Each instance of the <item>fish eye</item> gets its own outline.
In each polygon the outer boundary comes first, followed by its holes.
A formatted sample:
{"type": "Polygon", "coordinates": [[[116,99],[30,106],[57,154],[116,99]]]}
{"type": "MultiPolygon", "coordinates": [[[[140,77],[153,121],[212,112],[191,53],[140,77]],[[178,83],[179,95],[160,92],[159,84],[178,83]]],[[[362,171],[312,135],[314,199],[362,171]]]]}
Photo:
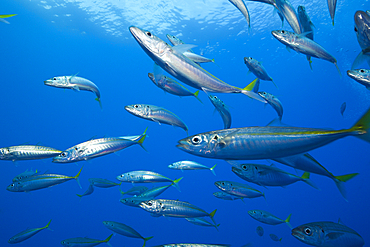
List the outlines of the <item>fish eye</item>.
{"type": "Polygon", "coordinates": [[[305,234],[309,236],[311,236],[312,232],[310,228],[309,229],[308,227],[304,229],[305,234]]]}
{"type": "Polygon", "coordinates": [[[152,203],[150,202],[146,203],[150,206],[152,206],[152,203]]]}
{"type": "Polygon", "coordinates": [[[258,168],[259,167],[255,166],[255,169],[258,170],[258,168]]]}
{"type": "Polygon", "coordinates": [[[356,33],[358,31],[357,27],[355,27],[354,30],[356,33]]]}
{"type": "Polygon", "coordinates": [[[13,187],[16,186],[14,184],[14,183],[9,186],[13,187]]]}
{"type": "Polygon", "coordinates": [[[252,57],[248,57],[248,59],[252,60],[252,57]]]}
{"type": "Polygon", "coordinates": [[[149,108],[148,104],[147,107],[148,108],[149,108]]]}
{"type": "Polygon", "coordinates": [[[215,99],[217,99],[217,96],[212,97],[215,99]]]}
{"type": "Polygon", "coordinates": [[[220,182],[222,183],[220,184],[224,186],[226,184],[224,182],[220,182]]]}
{"type": "Polygon", "coordinates": [[[138,105],[134,105],[134,108],[138,108],[139,106],[138,105]]]}
{"type": "Polygon", "coordinates": [[[201,142],[201,138],[197,136],[196,136],[191,139],[191,140],[193,144],[199,144],[201,142]]]}
{"type": "Polygon", "coordinates": [[[64,151],[61,155],[62,157],[66,157],[66,153],[64,151]]]}
{"type": "Polygon", "coordinates": [[[286,32],[283,30],[280,32],[284,34],[286,32]]]}
{"type": "Polygon", "coordinates": [[[215,135],[213,139],[216,140],[218,140],[219,136],[218,138],[218,135],[215,135]]]}
{"type": "Polygon", "coordinates": [[[242,165],[242,169],[245,170],[247,169],[247,166],[246,165],[242,165]]]}
{"type": "Polygon", "coordinates": [[[76,148],[75,146],[75,150],[78,150],[77,146],[76,148]]]}
{"type": "Polygon", "coordinates": [[[364,69],[361,69],[360,72],[363,73],[365,72],[364,69]]]}
{"type": "Polygon", "coordinates": [[[146,35],[150,37],[151,37],[152,34],[150,32],[146,32],[146,35]]]}
{"type": "Polygon", "coordinates": [[[54,80],[56,80],[55,76],[53,79],[54,80]]]}

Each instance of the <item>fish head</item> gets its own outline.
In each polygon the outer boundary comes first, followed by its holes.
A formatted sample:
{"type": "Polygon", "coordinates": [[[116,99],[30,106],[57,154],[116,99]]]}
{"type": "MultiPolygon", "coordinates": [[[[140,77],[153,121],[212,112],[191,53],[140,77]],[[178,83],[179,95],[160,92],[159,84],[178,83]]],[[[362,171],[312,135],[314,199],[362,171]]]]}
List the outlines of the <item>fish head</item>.
{"type": "Polygon", "coordinates": [[[151,81],[155,84],[158,85],[158,84],[155,78],[153,73],[148,73],[148,76],[151,81]]]}
{"type": "Polygon", "coordinates": [[[261,211],[259,210],[249,210],[248,213],[251,217],[256,219],[264,217],[263,216],[263,215],[261,211]]]}
{"type": "Polygon", "coordinates": [[[264,91],[262,91],[258,92],[259,95],[267,101],[271,100],[272,96],[271,94],[264,91]]]}
{"type": "Polygon", "coordinates": [[[103,221],[104,226],[105,226],[109,229],[113,229],[115,227],[116,223],[112,221],[103,221]]]}
{"type": "Polygon", "coordinates": [[[66,76],[56,76],[58,77],[54,77],[49,79],[45,81],[44,80],[44,84],[49,86],[56,87],[64,87],[68,85],[69,83],[68,77],[66,76]]]}
{"type": "Polygon", "coordinates": [[[11,237],[8,241],[8,243],[13,244],[14,243],[18,243],[16,242],[17,238],[18,237],[13,236],[15,237],[11,237]]]}
{"type": "Polygon", "coordinates": [[[167,168],[174,169],[178,168],[180,164],[178,163],[180,162],[176,162],[174,163],[173,163],[167,166],[169,167],[167,168]]]}
{"type": "Polygon", "coordinates": [[[73,246],[73,243],[71,243],[68,241],[67,240],[63,240],[62,242],[61,240],[61,244],[66,247],[73,246]]]}
{"type": "Polygon", "coordinates": [[[357,11],[354,16],[355,26],[354,30],[356,33],[357,38],[360,45],[362,49],[367,49],[370,45],[370,17],[368,13],[363,11],[357,11]]]}
{"type": "Polygon", "coordinates": [[[215,106],[219,106],[225,108],[225,105],[223,101],[216,96],[209,94],[208,96],[211,101],[215,106]]]}
{"type": "Polygon", "coordinates": [[[299,20],[301,20],[305,19],[306,14],[307,16],[306,11],[304,6],[298,6],[297,11],[298,9],[298,14],[299,20]]]}
{"type": "Polygon", "coordinates": [[[312,224],[305,224],[292,229],[292,235],[299,240],[307,244],[317,246],[321,246],[321,243],[325,241],[325,232],[320,226],[312,224]]]}
{"type": "Polygon", "coordinates": [[[19,181],[17,181],[11,184],[7,187],[7,190],[13,192],[20,192],[24,190],[22,190],[23,186],[23,183],[19,181]]]}
{"type": "Polygon", "coordinates": [[[294,33],[290,32],[291,31],[281,30],[275,30],[271,32],[274,37],[282,43],[286,45],[291,44],[293,40],[294,42],[295,37],[294,33]]]}
{"type": "Polygon", "coordinates": [[[8,147],[4,147],[6,148],[0,148],[0,160],[11,160],[15,158],[13,153],[12,153],[8,147]]]}
{"type": "Polygon", "coordinates": [[[161,39],[150,32],[151,31],[144,30],[134,26],[130,26],[129,29],[131,33],[136,40],[139,44],[150,57],[154,60],[162,56],[167,52],[171,50],[171,47],[165,42],[161,39]]]}
{"type": "Polygon", "coordinates": [[[253,178],[256,172],[255,173],[255,169],[253,169],[253,166],[248,164],[240,164],[236,167],[232,167],[232,171],[237,175],[241,177],[249,178],[253,178]]]}
{"type": "Polygon", "coordinates": [[[151,109],[150,105],[140,104],[135,104],[133,105],[128,105],[124,107],[125,109],[125,110],[134,115],[137,116],[145,118],[150,115],[151,111],[151,109]]]}
{"type": "Polygon", "coordinates": [[[365,82],[369,83],[370,81],[370,70],[364,69],[355,69],[353,70],[349,70],[347,71],[347,75],[351,78],[357,81],[365,82]]]}
{"type": "Polygon", "coordinates": [[[126,172],[128,173],[124,173],[116,177],[116,179],[122,182],[129,182],[133,181],[133,180],[138,178],[138,176],[133,172],[126,172]]]}
{"type": "Polygon", "coordinates": [[[229,191],[231,190],[233,186],[232,182],[228,181],[217,181],[214,183],[217,188],[223,191],[229,191]]]}
{"type": "Polygon", "coordinates": [[[61,154],[53,158],[52,162],[57,163],[67,163],[75,161],[77,161],[78,154],[78,150],[72,149],[64,151],[61,154]]]}
{"type": "Polygon", "coordinates": [[[172,35],[168,34],[166,36],[171,43],[171,44],[175,46],[181,44],[183,44],[183,41],[180,39],[172,35]]]}
{"type": "Polygon", "coordinates": [[[164,205],[160,202],[157,200],[150,200],[146,201],[142,201],[138,206],[145,210],[151,213],[158,214],[163,210],[164,205]]]}

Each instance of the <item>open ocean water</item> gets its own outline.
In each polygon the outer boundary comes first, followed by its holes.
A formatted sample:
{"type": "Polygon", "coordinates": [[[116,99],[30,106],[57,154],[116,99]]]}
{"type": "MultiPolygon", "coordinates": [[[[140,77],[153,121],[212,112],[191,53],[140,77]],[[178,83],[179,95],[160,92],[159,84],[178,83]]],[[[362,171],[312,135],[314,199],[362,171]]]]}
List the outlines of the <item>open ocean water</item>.
{"type": "MultiPolygon", "coordinates": [[[[249,56],[261,61],[278,88],[270,82],[262,81],[259,89],[274,94],[282,102],[284,109],[283,122],[292,126],[337,129],[350,128],[369,108],[370,91],[345,74],[361,50],[354,31],[354,13],[358,10],[370,10],[369,0],[338,0],[334,27],[325,0],[291,0],[292,6],[304,5],[314,25],[314,39],[325,48],[337,59],[342,78],[332,63],[312,57],[312,72],[304,55],[288,50],[270,34],[272,30],[281,29],[281,22],[273,7],[260,3],[246,1],[251,18],[250,31],[242,14],[227,0],[156,1],[90,0],[43,0],[15,1],[4,0],[0,2],[1,14],[18,14],[6,19],[10,24],[1,23],[1,85],[0,96],[1,108],[0,147],[24,144],[37,144],[63,150],[93,138],[141,135],[147,127],[147,138],[144,143],[147,153],[137,144],[118,153],[76,163],[64,164],[51,163],[52,159],[11,162],[1,160],[0,198],[0,246],[10,246],[7,239],[28,228],[44,227],[51,218],[50,228],[54,231],[44,230],[18,245],[40,247],[61,246],[61,240],[77,237],[88,237],[103,240],[113,233],[103,225],[102,221],[117,221],[132,227],[145,237],[154,236],[146,245],[153,246],[168,243],[214,243],[240,246],[250,243],[254,246],[308,246],[293,237],[287,224],[274,226],[263,224],[251,218],[246,211],[254,209],[265,210],[283,219],[290,214],[292,227],[315,221],[341,221],[361,235],[366,243],[370,242],[368,227],[370,219],[369,202],[370,145],[355,137],[347,137],[308,152],[335,176],[356,172],[360,174],[346,183],[348,203],[341,195],[331,179],[313,173],[310,178],[322,190],[317,190],[300,181],[284,188],[249,185],[265,193],[266,199],[261,198],[227,201],[214,197],[213,193],[219,191],[213,183],[223,179],[248,184],[235,175],[226,161],[193,156],[176,148],[177,141],[188,136],[182,129],[137,118],[123,109],[128,104],[150,104],[164,107],[179,116],[188,126],[190,135],[223,128],[222,120],[205,94],[198,94],[203,104],[193,97],[179,97],[163,92],[148,79],[148,72],[153,72],[153,62],[132,36],[127,27],[133,25],[148,30],[167,42],[166,34],[172,34],[182,39],[185,43],[197,45],[193,52],[215,59],[215,63],[203,64],[203,68],[229,84],[243,88],[255,78],[252,73],[248,74],[243,58],[249,56]],[[181,218],[152,217],[147,211],[120,204],[121,195],[118,187],[105,189],[96,188],[93,194],[80,198],[75,195],[84,193],[89,186],[88,178],[103,178],[118,182],[116,176],[133,170],[148,170],[157,172],[172,179],[184,177],[179,184],[181,192],[171,187],[157,198],[187,201],[209,212],[218,209],[214,218],[219,225],[219,229],[194,225],[181,218]],[[53,187],[26,193],[14,193],[6,190],[13,177],[29,169],[46,172],[75,176],[83,165],[80,180],[82,190],[74,180],[53,187]],[[45,86],[44,81],[55,76],[72,75],[77,74],[95,83],[101,91],[102,111],[93,94],[85,91],[77,92],[45,86]],[[168,169],[168,165],[179,160],[193,160],[210,167],[217,163],[215,170],[217,176],[206,170],[184,172],[168,169]],[[281,242],[273,242],[269,236],[270,232],[282,238],[281,242]],[[263,226],[265,233],[263,237],[257,235],[256,226],[263,226]],[[348,105],[342,117],[339,109],[344,101],[348,105]]],[[[272,107],[240,94],[215,94],[228,105],[232,116],[232,127],[264,126],[278,116],[272,107]]],[[[117,235],[109,241],[112,246],[142,246],[143,240],[117,235]]],[[[303,172],[275,163],[278,167],[300,176],[303,172]]],[[[124,192],[133,186],[124,182],[120,187],[124,192]]],[[[248,163],[270,164],[269,160],[248,161],[248,163]]],[[[286,20],[283,29],[292,30],[286,20]]],[[[365,62],[362,68],[370,68],[365,62]]],[[[197,91],[186,85],[193,92],[197,91]]]]}

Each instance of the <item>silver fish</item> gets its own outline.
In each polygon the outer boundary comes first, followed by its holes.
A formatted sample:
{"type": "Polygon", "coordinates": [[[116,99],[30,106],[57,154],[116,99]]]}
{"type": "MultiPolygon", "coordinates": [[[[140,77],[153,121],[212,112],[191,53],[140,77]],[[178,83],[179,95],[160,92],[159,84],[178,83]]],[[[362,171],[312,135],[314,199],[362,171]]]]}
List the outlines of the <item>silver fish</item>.
{"type": "Polygon", "coordinates": [[[355,31],[358,42],[362,50],[358,55],[352,65],[351,69],[354,69],[359,66],[364,60],[366,60],[370,67],[370,52],[369,54],[370,48],[370,15],[366,13],[363,11],[357,11],[354,16],[355,26],[354,31],[355,31]]]}
{"type": "Polygon", "coordinates": [[[218,228],[220,224],[216,224],[218,225],[212,223],[208,221],[203,218],[185,218],[187,221],[195,225],[210,227],[215,227],[218,231],[218,228]]]}
{"type": "MultiPolygon", "coordinates": [[[[163,186],[151,188],[139,195],[138,196],[138,197],[151,198],[153,199],[154,198],[158,196],[168,189],[168,188],[172,186],[172,184],[170,185],[163,186]]],[[[180,180],[177,180],[179,181],[175,181],[176,185],[180,180]]]]}
{"type": "Polygon", "coordinates": [[[270,104],[277,113],[279,117],[280,121],[282,119],[283,113],[283,107],[279,99],[277,98],[273,95],[269,93],[262,91],[257,93],[266,100],[268,104],[270,104]]]}
{"type": "Polygon", "coordinates": [[[90,184],[96,187],[104,188],[108,188],[116,186],[120,186],[122,184],[120,183],[116,183],[106,179],[98,178],[90,178],[88,179],[90,183],[90,184]]]}
{"type": "Polygon", "coordinates": [[[65,247],[92,247],[98,245],[102,243],[106,243],[109,245],[108,241],[110,240],[113,235],[112,233],[107,239],[103,240],[91,239],[92,238],[82,237],[72,238],[64,240],[61,241],[61,244],[65,247]]]}
{"type": "Polygon", "coordinates": [[[220,99],[216,96],[209,94],[208,96],[215,108],[215,110],[217,110],[221,116],[224,124],[224,129],[226,129],[230,128],[231,124],[231,115],[228,108],[221,99],[220,99]]]}
{"type": "Polygon", "coordinates": [[[50,86],[60,88],[72,89],[76,91],[81,91],[79,90],[88,91],[95,93],[97,97],[96,99],[99,103],[101,108],[100,92],[98,87],[91,81],[85,78],[80,77],[76,76],[57,76],[44,81],[44,84],[50,86]]]}
{"type": "Polygon", "coordinates": [[[120,202],[124,204],[125,205],[135,207],[141,207],[139,206],[141,202],[146,201],[148,201],[154,198],[137,197],[128,197],[130,198],[125,198],[120,200],[120,202]]]}
{"type": "Polygon", "coordinates": [[[250,17],[249,12],[246,5],[245,4],[243,0],[229,0],[229,2],[230,2],[243,14],[247,21],[248,27],[249,29],[250,27],[250,17]]]}
{"type": "Polygon", "coordinates": [[[62,151],[49,147],[42,146],[36,145],[19,145],[17,146],[12,146],[8,147],[0,148],[0,160],[10,160],[14,162],[20,160],[29,160],[42,159],[51,158],[57,156],[62,153],[62,151]]]}
{"type": "Polygon", "coordinates": [[[355,69],[353,70],[348,70],[347,73],[348,76],[353,79],[357,82],[363,85],[369,90],[370,90],[370,70],[366,69],[355,69]]]}
{"type": "Polygon", "coordinates": [[[214,169],[215,168],[217,164],[210,168],[199,163],[193,161],[183,160],[185,161],[180,161],[173,163],[168,166],[168,168],[172,169],[187,170],[198,170],[207,169],[209,170],[216,176],[214,169]]]}
{"type": "Polygon", "coordinates": [[[304,224],[293,229],[292,231],[292,235],[303,243],[314,246],[321,247],[333,246],[338,247],[361,247],[364,245],[364,241],[362,237],[354,230],[342,224],[331,222],[325,221],[320,222],[315,222],[304,224]]]}
{"type": "Polygon", "coordinates": [[[293,229],[290,223],[291,214],[290,213],[286,220],[283,220],[266,211],[262,210],[249,210],[248,213],[251,217],[260,222],[263,223],[271,225],[277,225],[282,223],[286,223],[291,229],[293,229]]]}
{"type": "MultiPolygon", "coordinates": [[[[313,24],[310,18],[306,12],[305,7],[303,6],[298,6],[298,17],[302,28],[302,32],[306,34],[305,36],[310,39],[313,40],[314,35],[313,30],[314,25],[313,24]]],[[[312,64],[311,57],[308,55],[306,56],[310,66],[310,67],[312,71],[312,67],[311,62],[312,64]]]]}
{"type": "Polygon", "coordinates": [[[266,102],[253,92],[249,91],[245,88],[244,89],[232,86],[227,84],[209,73],[196,64],[191,60],[159,38],[150,32],[133,26],[130,26],[130,31],[138,43],[154,62],[164,69],[172,76],[188,85],[201,90],[212,93],[212,92],[221,93],[241,93],[258,100],[262,102],[266,102]]]}
{"type": "Polygon", "coordinates": [[[251,57],[244,57],[244,61],[250,72],[251,72],[258,78],[262,80],[270,81],[274,81],[272,79],[268,74],[262,63],[251,57]]]}
{"type": "Polygon", "coordinates": [[[224,192],[238,197],[247,198],[265,197],[264,193],[261,192],[245,184],[240,183],[231,181],[217,181],[213,184],[218,188],[224,192]]]}
{"type": "Polygon", "coordinates": [[[334,25],[334,20],[335,12],[336,8],[337,0],[327,0],[328,8],[329,8],[330,18],[331,16],[333,27],[334,25]]]}
{"type": "Polygon", "coordinates": [[[126,110],[130,113],[138,117],[156,122],[160,124],[162,124],[161,123],[179,127],[183,129],[188,133],[188,129],[185,123],[177,116],[173,113],[166,109],[165,108],[152,105],[142,104],[137,104],[133,105],[129,105],[125,106],[125,110],[126,110]]]}
{"type": "Polygon", "coordinates": [[[12,237],[8,240],[8,243],[12,244],[19,243],[26,240],[30,238],[41,231],[41,230],[46,229],[50,229],[49,227],[51,220],[50,220],[46,226],[39,228],[34,228],[25,230],[19,233],[12,237]]]}
{"type": "Polygon", "coordinates": [[[208,58],[197,54],[192,52],[187,52],[187,51],[182,54],[184,55],[193,61],[193,62],[198,63],[211,63],[209,62],[215,63],[215,60],[213,59],[208,58]]]}
{"type": "Polygon", "coordinates": [[[142,135],[134,136],[119,137],[103,138],[95,139],[81,143],[70,148],[69,148],[53,159],[53,163],[68,163],[80,161],[84,161],[116,152],[129,147],[133,145],[138,144],[145,150],[145,149],[142,145],[146,137],[146,129],[142,135]]]}
{"type": "Polygon", "coordinates": [[[145,186],[135,186],[125,192],[121,191],[121,194],[124,195],[124,194],[131,195],[135,195],[137,196],[148,190],[149,189],[145,186]]]}
{"type": "Polygon", "coordinates": [[[302,33],[302,29],[295,10],[292,6],[289,0],[275,0],[276,6],[281,14],[283,15],[295,33],[298,34],[302,33]]]}
{"type": "Polygon", "coordinates": [[[220,199],[227,200],[235,200],[242,199],[243,197],[231,195],[231,194],[221,191],[219,192],[217,192],[213,193],[214,196],[220,199]]]}
{"type": "Polygon", "coordinates": [[[304,36],[304,34],[300,35],[295,33],[284,30],[276,30],[272,31],[272,35],[279,41],[283,44],[299,53],[325,60],[329,61],[335,65],[340,75],[341,75],[339,68],[337,65],[337,60],[327,51],[320,45],[314,41],[304,36]]]}

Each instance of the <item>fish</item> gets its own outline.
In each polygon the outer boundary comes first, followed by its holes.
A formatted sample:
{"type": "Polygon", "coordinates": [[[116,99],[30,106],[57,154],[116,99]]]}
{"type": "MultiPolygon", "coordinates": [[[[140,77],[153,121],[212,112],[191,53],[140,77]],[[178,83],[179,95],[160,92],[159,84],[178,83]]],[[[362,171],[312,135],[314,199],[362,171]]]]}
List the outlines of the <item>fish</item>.
{"type": "Polygon", "coordinates": [[[85,196],[90,195],[94,192],[94,186],[91,184],[90,184],[87,190],[82,194],[75,194],[81,198],[85,196]]]}
{"type": "Polygon", "coordinates": [[[250,72],[252,72],[255,76],[261,80],[269,81],[273,81],[271,77],[268,74],[262,63],[255,59],[251,57],[244,57],[244,62],[248,68],[250,72]]]}
{"type": "Polygon", "coordinates": [[[226,244],[209,244],[191,243],[174,243],[172,244],[168,244],[153,246],[154,247],[229,247],[232,245],[226,244]]]}
{"type": "Polygon", "coordinates": [[[154,74],[148,72],[148,76],[155,85],[164,90],[164,91],[174,95],[182,97],[183,96],[193,96],[202,103],[198,96],[199,94],[199,90],[193,93],[185,87],[176,81],[164,75],[159,75],[159,79],[155,78],[154,74]]]}
{"type": "Polygon", "coordinates": [[[309,178],[311,173],[306,172],[300,177],[290,173],[284,171],[276,167],[259,164],[241,164],[237,167],[232,167],[232,171],[238,176],[246,181],[251,182],[264,187],[269,186],[279,186],[283,187],[299,181],[303,181],[314,188],[319,189],[309,178]]]}
{"type": "Polygon", "coordinates": [[[225,192],[232,195],[243,198],[248,198],[265,197],[264,193],[261,192],[245,184],[240,183],[231,181],[217,181],[213,184],[218,188],[224,192],[225,192]]]}
{"type": "Polygon", "coordinates": [[[287,21],[293,30],[296,34],[300,34],[302,33],[302,29],[295,10],[292,6],[289,0],[275,0],[276,6],[279,11],[284,17],[287,21]]]}
{"type": "Polygon", "coordinates": [[[32,171],[32,169],[30,170],[27,169],[26,171],[18,175],[12,179],[13,182],[20,181],[25,179],[36,174],[37,174],[37,169],[36,171],[32,171]]]}
{"type": "Polygon", "coordinates": [[[191,223],[196,225],[210,227],[215,227],[217,231],[220,224],[217,224],[217,225],[210,222],[202,218],[185,218],[187,221],[191,223]]]}
{"type": "Polygon", "coordinates": [[[117,222],[111,221],[103,221],[104,226],[105,226],[110,230],[121,235],[128,237],[135,238],[139,238],[144,240],[144,242],[143,247],[145,247],[147,241],[153,238],[153,236],[145,238],[141,236],[138,232],[131,227],[125,224],[117,222]]]}
{"type": "Polygon", "coordinates": [[[153,61],[172,76],[186,84],[199,90],[211,93],[241,93],[264,103],[265,101],[257,94],[248,90],[248,86],[244,89],[232,86],[222,81],[203,69],[191,60],[182,54],[181,49],[184,48],[188,48],[188,46],[182,47],[179,45],[172,47],[155,35],[150,32],[131,25],[129,29],[132,35],[142,48],[153,61]]]}
{"type": "Polygon", "coordinates": [[[11,192],[27,192],[35,190],[37,190],[49,187],[66,182],[72,179],[76,179],[79,185],[79,183],[78,179],[81,172],[82,168],[81,168],[77,175],[72,177],[70,176],[55,174],[46,174],[48,173],[34,175],[25,179],[24,180],[15,182],[11,184],[7,187],[7,190],[11,192]]]}
{"type": "MultiPolygon", "coordinates": [[[[182,40],[175,36],[174,35],[166,34],[166,36],[173,46],[184,44],[185,44],[182,40]]],[[[187,50],[190,51],[191,53],[191,50],[187,50]]]]}
{"type": "Polygon", "coordinates": [[[337,64],[337,60],[327,51],[320,45],[314,41],[306,37],[305,34],[297,34],[284,30],[272,30],[272,35],[289,49],[290,48],[296,51],[296,52],[328,61],[334,64],[337,69],[339,74],[342,75],[337,64]]]}
{"type": "Polygon", "coordinates": [[[333,26],[334,26],[334,22],[335,12],[336,8],[337,0],[327,0],[328,7],[333,26]]]}
{"type": "Polygon", "coordinates": [[[185,170],[198,170],[207,169],[209,170],[216,176],[214,169],[215,168],[217,164],[215,164],[212,168],[208,167],[196,162],[187,160],[183,160],[185,161],[180,161],[172,163],[173,164],[168,165],[168,168],[172,169],[185,170]]]}
{"type": "Polygon", "coordinates": [[[370,90],[370,70],[368,69],[355,69],[353,70],[347,70],[347,75],[351,78],[355,80],[357,82],[363,85],[369,90],[370,90]]]}
{"type": "Polygon", "coordinates": [[[41,231],[41,230],[45,229],[49,229],[50,230],[49,226],[51,221],[51,219],[46,226],[39,228],[34,228],[25,230],[15,235],[8,240],[8,243],[13,244],[22,242],[30,238],[41,231]]]}
{"type": "Polygon", "coordinates": [[[346,109],[346,102],[343,102],[340,108],[340,112],[343,117],[344,112],[346,109]]]}
{"type": "Polygon", "coordinates": [[[136,196],[138,197],[133,197],[121,199],[120,202],[124,204],[125,205],[135,207],[139,207],[140,203],[144,201],[148,201],[154,198],[148,198],[142,197],[136,196]]]}
{"type": "Polygon", "coordinates": [[[168,217],[187,218],[210,217],[212,221],[216,224],[214,220],[214,216],[217,210],[217,209],[209,213],[198,207],[190,203],[177,200],[157,199],[151,199],[153,200],[145,201],[141,202],[139,205],[142,209],[155,215],[168,217]]]}
{"type": "MultiPolygon", "coordinates": [[[[136,197],[152,198],[150,199],[152,199],[158,196],[168,189],[168,188],[172,186],[172,184],[169,185],[157,187],[154,187],[150,189],[149,189],[141,194],[136,197]]],[[[175,181],[176,185],[180,180],[177,180],[179,181],[175,181]]]]}
{"type": "Polygon", "coordinates": [[[7,24],[11,24],[7,21],[3,19],[7,18],[12,17],[18,14],[8,14],[6,15],[0,15],[0,22],[6,23],[7,24]]]}
{"type": "Polygon", "coordinates": [[[257,236],[258,234],[261,238],[264,234],[264,230],[263,227],[259,226],[256,228],[257,236]]]}
{"type": "Polygon", "coordinates": [[[52,158],[61,154],[63,152],[62,151],[49,147],[42,146],[36,145],[20,145],[16,146],[13,146],[0,148],[0,160],[10,160],[14,162],[21,160],[32,160],[41,159],[52,158]]]}
{"type": "Polygon", "coordinates": [[[243,14],[247,21],[248,27],[249,29],[250,27],[250,17],[249,12],[246,5],[245,6],[245,2],[242,0],[229,0],[229,2],[230,2],[243,14]]]}
{"type": "Polygon", "coordinates": [[[122,184],[120,183],[116,183],[106,179],[98,178],[90,178],[88,179],[90,183],[90,184],[96,187],[104,188],[108,188],[116,186],[120,186],[122,184]]]}
{"type": "MultiPolygon", "coordinates": [[[[306,34],[305,36],[310,39],[313,40],[314,40],[314,34],[313,29],[314,25],[311,20],[306,11],[304,6],[298,6],[298,17],[302,28],[302,32],[306,34]]],[[[309,65],[312,71],[312,64],[311,57],[308,55],[306,56],[309,63],[309,65]]]]}
{"type": "Polygon", "coordinates": [[[137,196],[148,190],[149,189],[145,186],[135,186],[125,192],[121,191],[121,194],[124,195],[124,194],[131,195],[135,195],[137,196]]]}
{"type": "Polygon", "coordinates": [[[121,150],[129,147],[133,145],[138,144],[145,150],[143,143],[146,137],[146,129],[143,134],[137,136],[133,136],[115,137],[94,139],[78,144],[68,149],[63,152],[58,156],[54,157],[52,162],[57,163],[69,163],[73,162],[90,160],[90,159],[98,157],[117,152],[121,150]]]}
{"type": "Polygon", "coordinates": [[[283,239],[281,238],[280,238],[274,234],[269,234],[270,238],[274,241],[280,241],[283,239]]]}
{"type": "Polygon", "coordinates": [[[292,230],[293,228],[290,223],[291,214],[290,213],[286,220],[283,220],[266,211],[260,210],[249,210],[248,213],[251,217],[260,222],[263,223],[271,225],[277,225],[282,223],[286,223],[292,230]]]}
{"type": "Polygon", "coordinates": [[[228,108],[221,99],[220,99],[216,96],[209,94],[208,96],[215,108],[215,110],[217,110],[221,116],[224,124],[224,129],[226,129],[230,128],[231,124],[231,116],[230,112],[228,108]]]}
{"type": "Polygon", "coordinates": [[[369,52],[370,48],[370,15],[368,14],[363,11],[356,11],[354,18],[355,26],[354,31],[355,31],[358,42],[361,48],[361,51],[356,58],[353,63],[351,69],[354,69],[360,65],[363,61],[367,61],[370,67],[370,56],[369,52]]]}
{"type": "Polygon", "coordinates": [[[104,240],[101,240],[93,239],[85,237],[81,237],[66,239],[61,241],[61,244],[66,247],[91,247],[96,246],[102,243],[105,243],[111,246],[108,241],[110,240],[113,235],[112,233],[109,237],[104,240]]]}
{"type": "Polygon", "coordinates": [[[309,245],[320,247],[332,246],[339,247],[360,247],[364,245],[364,240],[357,232],[350,228],[342,224],[328,221],[323,221],[319,222],[314,222],[301,225],[293,229],[291,234],[296,238],[302,242],[309,245]]]}
{"type": "Polygon", "coordinates": [[[158,173],[157,173],[150,171],[132,171],[130,172],[124,173],[118,176],[117,175],[117,180],[121,181],[122,182],[139,183],[143,183],[164,182],[171,182],[173,186],[180,190],[178,183],[183,177],[180,178],[175,180],[172,180],[158,173]]]}
{"type": "Polygon", "coordinates": [[[84,78],[74,75],[70,76],[56,76],[44,81],[45,85],[58,88],[71,89],[78,91],[82,90],[83,91],[89,91],[95,93],[96,97],[98,97],[94,99],[99,102],[100,107],[102,108],[101,101],[101,97],[99,89],[93,82],[85,78],[84,78]]]}
{"type": "Polygon", "coordinates": [[[229,160],[243,160],[272,159],[284,157],[307,152],[325,145],[342,138],[349,136],[354,136],[370,143],[370,109],[365,113],[350,129],[335,130],[331,130],[311,128],[294,127],[274,126],[250,127],[226,129],[207,132],[198,134],[179,140],[177,147],[181,150],[200,157],[229,160]]]}
{"type": "Polygon", "coordinates": [[[275,8],[273,9],[276,10],[280,19],[281,19],[282,25],[283,27],[284,21],[284,17],[279,11],[276,4],[275,0],[249,0],[247,1],[259,2],[271,5],[275,8]]]}
{"type": "Polygon", "coordinates": [[[183,129],[188,133],[188,128],[184,122],[176,115],[165,108],[152,105],[142,104],[135,104],[133,105],[129,105],[125,106],[125,110],[134,115],[135,116],[145,119],[153,121],[159,124],[163,123],[164,124],[175,126],[179,127],[183,129]]]}
{"type": "Polygon", "coordinates": [[[257,93],[266,100],[268,104],[270,104],[277,113],[280,121],[282,119],[283,113],[283,108],[282,104],[278,98],[271,94],[263,91],[257,93]]]}
{"type": "Polygon", "coordinates": [[[213,193],[214,196],[220,199],[227,200],[232,200],[243,199],[243,197],[231,195],[231,194],[221,191],[219,192],[217,192],[213,193]]]}

